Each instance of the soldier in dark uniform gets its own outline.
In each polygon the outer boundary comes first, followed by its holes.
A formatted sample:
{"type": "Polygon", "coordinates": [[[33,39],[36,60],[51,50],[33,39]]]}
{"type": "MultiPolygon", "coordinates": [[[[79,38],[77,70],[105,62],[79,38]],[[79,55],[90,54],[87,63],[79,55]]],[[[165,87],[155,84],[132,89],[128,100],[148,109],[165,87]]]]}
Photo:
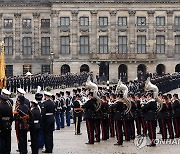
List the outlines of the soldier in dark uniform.
{"type": "Polygon", "coordinates": [[[147,98],[148,102],[147,100],[147,104],[142,105],[142,108],[145,113],[145,119],[147,124],[148,134],[151,141],[151,144],[147,146],[156,146],[156,144],[154,142],[156,138],[156,118],[157,118],[156,116],[157,104],[155,100],[153,99],[153,95],[152,93],[148,93],[147,98]]]}
{"type": "Polygon", "coordinates": [[[61,127],[60,122],[60,112],[62,108],[60,102],[60,94],[58,93],[56,93],[55,106],[55,112],[56,126],[56,130],[60,130],[60,125],[61,127]]]}
{"type": "Polygon", "coordinates": [[[25,103],[25,101],[24,96],[18,96],[16,107],[14,113],[15,114],[16,128],[18,130],[18,134],[19,146],[18,145],[20,153],[25,154],[27,153],[27,132],[29,129],[29,120],[31,120],[32,116],[30,113],[30,111],[28,107],[25,103]]]}
{"type": "Polygon", "coordinates": [[[175,138],[179,138],[180,136],[180,103],[179,99],[178,94],[174,94],[173,97],[173,102],[172,106],[174,111],[173,120],[174,127],[175,133],[175,138]]]}
{"type": "Polygon", "coordinates": [[[102,96],[101,100],[102,100],[101,110],[102,112],[101,122],[102,136],[102,140],[106,140],[109,139],[109,122],[108,115],[109,117],[108,113],[109,114],[108,110],[109,112],[109,107],[108,103],[106,99],[106,96],[102,96]]]}
{"type": "MultiPolygon", "coordinates": [[[[24,89],[19,88],[17,90],[17,95],[19,96],[25,96],[23,95],[27,93],[23,90],[24,89]]],[[[24,97],[24,102],[26,106],[27,104],[27,106],[30,110],[30,101],[26,98],[24,97]]]]}
{"type": "Polygon", "coordinates": [[[70,117],[71,103],[72,97],[70,95],[70,91],[66,91],[66,101],[65,99],[66,105],[66,122],[67,126],[70,126],[70,117]]]}
{"type": "Polygon", "coordinates": [[[115,122],[115,127],[117,139],[117,143],[113,145],[122,145],[123,143],[123,134],[122,130],[123,122],[123,116],[124,112],[123,103],[122,97],[123,99],[123,94],[118,94],[115,102],[112,107],[113,107],[114,111],[114,114],[113,119],[115,122]]]}
{"type": "Polygon", "coordinates": [[[30,129],[31,142],[31,146],[32,154],[38,154],[38,138],[40,129],[41,115],[40,111],[38,107],[38,102],[36,101],[31,101],[31,110],[33,118],[31,122],[30,129]]]}
{"type": "Polygon", "coordinates": [[[81,126],[82,118],[82,107],[81,109],[82,102],[80,101],[81,97],[78,93],[76,96],[76,98],[73,104],[73,112],[75,124],[75,135],[81,135],[82,134],[80,130],[81,126]]]}
{"type": "Polygon", "coordinates": [[[44,105],[44,112],[42,116],[42,120],[44,121],[42,121],[44,128],[43,126],[43,131],[45,146],[45,151],[42,152],[45,153],[52,153],[53,149],[53,139],[54,123],[55,107],[54,103],[51,99],[52,94],[48,92],[45,91],[44,94],[45,98],[44,105]]]}
{"type": "MultiPolygon", "coordinates": [[[[42,101],[43,95],[40,93],[36,93],[35,96],[35,100],[37,101],[40,108],[41,114],[41,118],[42,116],[42,115],[44,112],[44,102],[42,101]]],[[[44,138],[42,129],[44,126],[42,124],[42,119],[41,122],[41,127],[39,131],[39,136],[38,134],[39,138],[38,136],[39,140],[38,143],[39,141],[38,147],[42,149],[43,149],[44,145],[44,138]]]]}
{"type": "Polygon", "coordinates": [[[8,98],[4,96],[0,95],[0,136],[1,139],[0,143],[1,142],[0,148],[1,148],[0,152],[3,154],[10,154],[11,150],[11,127],[13,119],[12,109],[12,105],[10,101],[8,103],[8,98]]]}
{"type": "Polygon", "coordinates": [[[60,91],[60,108],[61,106],[60,113],[60,122],[61,128],[64,128],[64,115],[66,107],[64,95],[64,92],[60,91]]]}
{"type": "Polygon", "coordinates": [[[95,109],[96,111],[95,107],[96,101],[93,97],[93,92],[89,92],[88,96],[89,98],[89,99],[83,106],[82,104],[82,108],[84,108],[84,117],[86,121],[86,124],[88,136],[88,140],[90,140],[85,144],[94,144],[94,119],[95,109]]]}
{"type": "Polygon", "coordinates": [[[163,140],[167,139],[167,127],[169,131],[169,135],[170,137],[168,138],[172,139],[174,138],[174,134],[173,130],[172,123],[170,123],[171,116],[170,114],[170,110],[172,110],[168,107],[170,107],[168,104],[168,100],[167,95],[163,95],[163,103],[162,108],[158,113],[158,117],[160,124],[160,128],[161,126],[160,131],[161,129],[162,138],[163,140]]]}

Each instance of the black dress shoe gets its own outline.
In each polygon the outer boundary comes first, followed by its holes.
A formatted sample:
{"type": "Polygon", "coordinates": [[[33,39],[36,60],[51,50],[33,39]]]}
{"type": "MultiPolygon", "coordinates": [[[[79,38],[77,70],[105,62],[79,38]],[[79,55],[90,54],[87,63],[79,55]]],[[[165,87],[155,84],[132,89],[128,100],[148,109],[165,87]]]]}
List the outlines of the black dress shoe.
{"type": "Polygon", "coordinates": [[[93,142],[100,142],[100,140],[96,140],[93,142]]]}
{"type": "Polygon", "coordinates": [[[46,151],[42,151],[42,153],[52,153],[52,151],[50,151],[44,150],[46,151]]]}
{"type": "Polygon", "coordinates": [[[77,135],[82,135],[82,133],[78,133],[77,135]]]}
{"type": "Polygon", "coordinates": [[[122,144],[118,143],[113,144],[116,146],[122,146],[122,144]]]}
{"type": "Polygon", "coordinates": [[[87,142],[87,143],[84,144],[93,144],[95,143],[91,143],[87,142]]]}
{"type": "Polygon", "coordinates": [[[155,147],[157,145],[155,144],[151,144],[146,146],[150,147],[155,147]]]}

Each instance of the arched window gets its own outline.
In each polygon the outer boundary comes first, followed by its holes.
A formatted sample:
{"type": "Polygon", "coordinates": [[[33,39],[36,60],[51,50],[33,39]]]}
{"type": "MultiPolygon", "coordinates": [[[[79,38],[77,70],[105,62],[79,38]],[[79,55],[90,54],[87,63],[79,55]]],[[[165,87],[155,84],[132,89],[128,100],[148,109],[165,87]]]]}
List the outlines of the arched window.
{"type": "Polygon", "coordinates": [[[127,73],[127,66],[125,64],[121,64],[118,69],[118,79],[121,79],[122,82],[127,82],[128,78],[126,77],[128,76],[127,73]]]}
{"type": "Polygon", "coordinates": [[[138,64],[137,71],[137,77],[139,81],[141,81],[145,79],[146,71],[146,65],[142,64],[140,64],[139,66],[138,64]]]}
{"type": "Polygon", "coordinates": [[[89,66],[85,64],[83,64],[82,66],[81,64],[80,71],[81,72],[89,72],[89,66]]]}
{"type": "Polygon", "coordinates": [[[62,64],[61,71],[61,75],[63,75],[69,72],[70,72],[70,66],[66,64],[64,64],[63,66],[62,64]]]}
{"type": "Polygon", "coordinates": [[[162,75],[165,74],[165,68],[164,64],[158,64],[156,68],[156,72],[158,75],[162,75]]]}

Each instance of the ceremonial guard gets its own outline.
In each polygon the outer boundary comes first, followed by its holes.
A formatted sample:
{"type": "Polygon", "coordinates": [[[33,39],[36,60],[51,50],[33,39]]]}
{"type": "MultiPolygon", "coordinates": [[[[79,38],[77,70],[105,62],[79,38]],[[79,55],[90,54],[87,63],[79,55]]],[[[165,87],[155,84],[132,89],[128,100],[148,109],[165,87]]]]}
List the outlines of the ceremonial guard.
{"type": "Polygon", "coordinates": [[[122,130],[123,122],[123,117],[124,113],[123,102],[122,97],[123,99],[123,94],[118,94],[115,102],[112,107],[113,107],[114,113],[113,119],[115,122],[115,126],[117,141],[117,143],[113,145],[122,145],[123,143],[123,134],[122,130]]]}
{"type": "Polygon", "coordinates": [[[175,130],[175,138],[179,138],[180,136],[180,103],[179,99],[178,94],[174,94],[173,97],[173,105],[172,105],[174,112],[173,119],[174,117],[173,122],[175,130]]]}
{"type": "Polygon", "coordinates": [[[11,127],[13,119],[12,105],[10,101],[8,101],[8,98],[4,96],[0,95],[0,145],[1,143],[0,148],[0,153],[5,154],[10,154],[11,152],[11,127]]]}
{"type": "Polygon", "coordinates": [[[94,144],[94,115],[96,110],[95,107],[96,101],[93,97],[93,92],[89,92],[88,96],[89,98],[89,100],[81,107],[84,108],[84,117],[86,121],[86,124],[88,136],[88,140],[90,140],[85,144],[94,144]]]}
{"type": "Polygon", "coordinates": [[[46,117],[42,117],[42,116],[44,113],[45,112],[44,107],[44,102],[42,101],[43,95],[44,94],[38,93],[35,94],[35,99],[38,103],[38,106],[41,113],[41,127],[39,131],[38,139],[39,137],[38,142],[38,147],[41,149],[43,149],[44,145],[44,141],[43,132],[42,128],[44,128],[42,121],[45,121],[43,120],[45,119],[42,120],[42,118],[44,118],[46,117]]]}
{"type": "Polygon", "coordinates": [[[109,118],[108,120],[109,116],[109,107],[108,103],[106,99],[106,96],[102,96],[101,100],[102,100],[101,110],[102,112],[101,122],[102,136],[102,140],[106,140],[109,139],[109,118]]]}
{"type": "Polygon", "coordinates": [[[148,93],[147,96],[147,104],[142,105],[142,108],[145,114],[145,116],[144,117],[147,124],[148,134],[151,141],[151,144],[147,146],[156,146],[156,144],[154,142],[156,138],[156,118],[157,118],[156,116],[157,104],[155,100],[153,99],[153,95],[152,93],[148,93]]]}
{"type": "Polygon", "coordinates": [[[60,120],[61,128],[64,128],[64,114],[66,107],[65,103],[64,92],[60,91],[60,108],[61,106],[60,113],[60,120]]]}
{"type": "Polygon", "coordinates": [[[53,101],[51,99],[52,94],[48,92],[45,91],[44,94],[45,99],[44,104],[44,112],[42,116],[43,132],[44,139],[45,145],[45,151],[42,152],[44,153],[52,153],[53,151],[53,139],[54,123],[55,107],[55,105],[53,101]]]}
{"type": "Polygon", "coordinates": [[[65,99],[66,105],[66,122],[67,126],[70,126],[70,115],[71,107],[71,103],[72,97],[70,95],[70,91],[66,91],[66,101],[65,99]]]}
{"type": "Polygon", "coordinates": [[[55,106],[55,112],[56,126],[56,130],[60,130],[60,125],[61,127],[60,120],[60,113],[62,109],[60,101],[60,94],[58,93],[56,93],[55,106]]]}
{"type": "MultiPolygon", "coordinates": [[[[19,88],[17,90],[17,95],[19,96],[23,96],[27,93],[23,90],[24,89],[19,88]]],[[[27,104],[27,106],[30,110],[30,101],[26,98],[24,96],[24,102],[26,106],[27,104]]]]}
{"type": "Polygon", "coordinates": [[[18,133],[16,134],[18,135],[17,138],[19,142],[18,144],[19,150],[21,154],[27,154],[27,133],[29,130],[29,121],[31,121],[32,117],[32,116],[28,107],[25,103],[25,99],[24,96],[18,96],[17,101],[16,107],[14,113],[15,115],[14,116],[16,123],[16,129],[18,133]]]}
{"type": "Polygon", "coordinates": [[[39,149],[38,145],[38,141],[39,137],[38,139],[40,129],[41,115],[40,110],[38,106],[38,102],[35,100],[33,101],[31,101],[31,112],[33,117],[31,122],[30,129],[31,142],[31,146],[32,154],[38,154],[38,149],[39,149]]]}
{"type": "Polygon", "coordinates": [[[73,112],[75,124],[75,135],[81,135],[82,134],[80,130],[81,126],[82,118],[82,110],[81,105],[82,107],[82,102],[80,101],[81,97],[78,93],[76,96],[76,98],[73,104],[73,112]]]}
{"type": "Polygon", "coordinates": [[[10,92],[6,89],[2,89],[2,95],[8,98],[8,102],[10,102],[13,107],[13,103],[14,104],[12,99],[9,98],[11,97],[9,97],[11,93],[12,92],[10,92]]]}

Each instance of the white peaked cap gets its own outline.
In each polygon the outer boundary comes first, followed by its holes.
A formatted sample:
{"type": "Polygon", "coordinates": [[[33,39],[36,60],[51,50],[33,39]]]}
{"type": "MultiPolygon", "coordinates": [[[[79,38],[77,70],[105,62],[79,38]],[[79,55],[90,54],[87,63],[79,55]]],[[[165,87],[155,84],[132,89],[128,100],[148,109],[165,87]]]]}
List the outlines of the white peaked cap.
{"type": "Polygon", "coordinates": [[[26,75],[29,76],[34,75],[30,72],[27,72],[26,75]]]}
{"type": "Polygon", "coordinates": [[[18,88],[17,91],[22,94],[26,94],[26,93],[22,88],[18,88]]]}
{"type": "Polygon", "coordinates": [[[44,91],[44,95],[50,96],[51,98],[52,94],[50,92],[44,91]]]}
{"type": "Polygon", "coordinates": [[[10,95],[12,93],[10,92],[6,89],[2,89],[2,93],[7,94],[5,95],[10,95]]]}

